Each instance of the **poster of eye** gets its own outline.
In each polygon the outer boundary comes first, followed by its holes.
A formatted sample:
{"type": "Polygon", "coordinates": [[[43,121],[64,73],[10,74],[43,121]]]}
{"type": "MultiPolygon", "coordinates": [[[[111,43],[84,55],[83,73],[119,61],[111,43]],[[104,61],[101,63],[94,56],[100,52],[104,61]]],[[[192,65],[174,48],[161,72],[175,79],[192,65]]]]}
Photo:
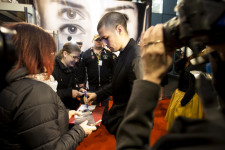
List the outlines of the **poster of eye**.
{"type": "Polygon", "coordinates": [[[97,25],[99,21],[104,14],[108,12],[114,11],[119,12],[124,14],[128,17],[127,28],[129,36],[137,41],[139,39],[142,29],[142,25],[144,16],[145,4],[143,3],[136,3],[129,1],[104,0],[33,0],[36,8],[37,19],[38,25],[42,27],[47,30],[58,30],[58,35],[59,49],[61,49],[64,44],[69,41],[75,41],[79,40],[83,42],[82,51],[84,51],[92,46],[92,38],[97,32],[97,25]]]}

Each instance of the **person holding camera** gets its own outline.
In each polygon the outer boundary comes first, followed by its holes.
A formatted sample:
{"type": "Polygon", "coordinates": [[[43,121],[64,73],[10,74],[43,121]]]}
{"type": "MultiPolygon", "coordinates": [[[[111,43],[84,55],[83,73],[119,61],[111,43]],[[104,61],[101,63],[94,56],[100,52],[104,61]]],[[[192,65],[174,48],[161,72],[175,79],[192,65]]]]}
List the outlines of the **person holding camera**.
{"type": "Polygon", "coordinates": [[[168,134],[162,137],[155,143],[153,147],[150,147],[149,141],[151,130],[153,126],[153,112],[158,102],[160,87],[160,83],[168,68],[172,62],[171,54],[176,50],[166,51],[165,49],[163,35],[163,24],[150,27],[142,36],[141,43],[141,53],[143,68],[143,80],[135,80],[133,87],[132,94],[130,99],[123,119],[117,133],[117,150],[132,149],[186,149],[195,150],[215,149],[219,150],[225,149],[225,141],[224,137],[225,131],[224,106],[220,105],[221,109],[218,109],[218,101],[216,100],[217,96],[223,103],[225,99],[224,89],[225,83],[224,75],[225,77],[225,42],[221,44],[217,44],[208,46],[215,51],[211,54],[210,61],[212,64],[212,71],[214,74],[214,86],[217,92],[213,92],[214,88],[210,86],[211,80],[207,80],[204,76],[200,75],[200,79],[197,84],[199,96],[201,97],[204,112],[206,115],[206,119],[191,119],[180,117],[177,118],[174,123],[168,134]]]}
{"type": "MultiPolygon", "coordinates": [[[[179,16],[174,19],[172,19],[163,25],[159,24],[148,29],[142,34],[141,41],[141,53],[143,69],[143,79],[134,81],[132,93],[123,119],[119,127],[117,134],[117,150],[134,149],[149,149],[154,150],[158,149],[163,150],[163,149],[208,150],[225,150],[225,141],[224,137],[225,131],[225,77],[225,39],[224,41],[225,29],[224,17],[225,11],[225,2],[221,0],[216,1],[208,0],[182,0],[178,6],[179,16]],[[199,75],[196,82],[197,92],[201,100],[205,117],[204,119],[192,119],[181,117],[176,118],[173,125],[167,134],[162,137],[150,148],[150,136],[153,125],[153,112],[158,102],[160,87],[159,85],[162,79],[172,62],[172,58],[171,56],[177,48],[190,45],[187,44],[192,41],[202,43],[209,49],[209,60],[211,64],[212,74],[213,80],[202,74],[199,75]]],[[[196,58],[195,58],[197,63],[201,62],[196,58]]],[[[192,51],[196,54],[198,51],[192,51]]]]}
{"type": "Polygon", "coordinates": [[[97,130],[95,126],[88,126],[86,121],[79,125],[75,125],[69,129],[69,115],[75,115],[76,111],[70,111],[69,114],[58,95],[56,93],[57,84],[51,75],[54,68],[54,61],[56,49],[56,45],[52,36],[38,26],[26,23],[14,23],[5,26],[12,30],[16,30],[17,34],[12,36],[12,40],[15,47],[15,51],[17,55],[17,59],[13,68],[8,73],[6,76],[6,80],[9,85],[2,90],[0,94],[1,99],[0,102],[0,145],[1,149],[6,149],[29,150],[33,149],[52,150],[74,150],[85,137],[92,133],[93,130],[97,130]]]}

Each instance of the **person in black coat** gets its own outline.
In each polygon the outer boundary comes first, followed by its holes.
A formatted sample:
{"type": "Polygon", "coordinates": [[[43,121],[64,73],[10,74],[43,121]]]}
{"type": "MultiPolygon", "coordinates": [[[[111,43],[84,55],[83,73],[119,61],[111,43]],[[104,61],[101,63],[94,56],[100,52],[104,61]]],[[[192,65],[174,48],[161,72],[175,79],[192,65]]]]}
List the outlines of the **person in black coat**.
{"type": "MultiPolygon", "coordinates": [[[[86,82],[88,82],[88,91],[91,92],[95,92],[101,89],[111,83],[113,74],[114,66],[113,54],[109,51],[104,48],[103,47],[103,43],[101,39],[97,33],[93,38],[93,43],[94,43],[93,47],[92,47],[85,51],[82,57],[82,59],[80,67],[80,73],[81,77],[82,77],[80,81],[82,81],[83,85],[86,85],[86,82]]],[[[100,102],[102,104],[100,105],[105,107],[103,115],[102,122],[104,124],[107,117],[108,109],[108,105],[110,97],[105,98],[107,99],[101,100],[101,101],[97,99],[93,104],[99,106],[100,102]]]]}
{"type": "Polygon", "coordinates": [[[134,149],[142,149],[161,150],[165,149],[198,150],[221,150],[225,149],[225,141],[224,137],[225,131],[225,122],[224,105],[218,105],[218,97],[224,104],[225,98],[224,94],[225,78],[225,70],[224,66],[225,62],[225,48],[224,44],[211,46],[209,47],[215,51],[210,54],[210,61],[212,64],[213,79],[214,87],[212,85],[212,80],[200,75],[197,83],[198,93],[201,99],[203,105],[206,118],[202,119],[190,119],[182,117],[177,118],[169,132],[155,143],[153,147],[150,147],[149,139],[153,124],[153,112],[158,102],[160,87],[160,83],[164,75],[172,62],[171,53],[165,51],[163,40],[163,25],[156,25],[155,27],[151,27],[143,34],[142,41],[142,49],[141,47],[143,70],[143,80],[137,80],[135,81],[131,97],[123,120],[119,128],[117,135],[117,150],[134,149]],[[154,44],[145,45],[149,42],[154,43],[154,44]]]}
{"type": "MultiPolygon", "coordinates": [[[[69,114],[56,92],[57,83],[51,75],[54,67],[54,54],[56,50],[56,45],[52,36],[39,27],[38,26],[26,23],[15,23],[5,26],[11,29],[16,30],[17,34],[12,36],[12,39],[18,59],[17,60],[14,67],[10,70],[6,76],[6,80],[9,85],[3,89],[0,94],[1,99],[0,102],[0,144],[1,150],[11,149],[20,150],[74,150],[84,138],[86,136],[90,134],[96,127],[87,125],[87,121],[80,125],[76,125],[69,129],[69,114]]],[[[70,111],[70,115],[78,114],[74,110],[70,111]]]]}
{"type": "Polygon", "coordinates": [[[106,14],[105,14],[99,22],[97,27],[100,37],[106,42],[108,47],[112,51],[120,51],[120,54],[116,60],[115,68],[113,76],[112,81],[109,85],[101,90],[94,93],[88,93],[88,101],[92,102],[97,99],[102,99],[107,96],[112,95],[113,97],[113,104],[110,110],[109,109],[108,119],[106,123],[106,127],[110,133],[116,135],[117,130],[123,118],[126,107],[130,97],[134,80],[141,78],[140,54],[139,47],[133,39],[128,37],[127,28],[127,17],[123,14],[116,12],[111,12],[106,14]]]}
{"type": "Polygon", "coordinates": [[[52,74],[55,79],[58,83],[57,89],[57,93],[66,107],[66,108],[75,110],[80,106],[80,102],[77,98],[81,96],[82,95],[78,91],[84,92],[85,90],[79,87],[79,83],[78,78],[79,72],[77,67],[75,64],[79,61],[80,57],[80,53],[81,51],[79,47],[75,44],[69,42],[69,43],[64,44],[63,49],[58,52],[55,59],[55,65],[54,70],[52,74]]]}
{"type": "Polygon", "coordinates": [[[80,67],[82,78],[81,80],[84,85],[85,83],[85,79],[87,78],[89,89],[90,91],[94,92],[100,89],[101,87],[106,85],[110,83],[112,79],[113,72],[114,66],[114,62],[112,53],[104,48],[103,48],[102,44],[103,45],[101,38],[96,34],[93,38],[94,46],[90,48],[83,53],[82,60],[80,67]]]}

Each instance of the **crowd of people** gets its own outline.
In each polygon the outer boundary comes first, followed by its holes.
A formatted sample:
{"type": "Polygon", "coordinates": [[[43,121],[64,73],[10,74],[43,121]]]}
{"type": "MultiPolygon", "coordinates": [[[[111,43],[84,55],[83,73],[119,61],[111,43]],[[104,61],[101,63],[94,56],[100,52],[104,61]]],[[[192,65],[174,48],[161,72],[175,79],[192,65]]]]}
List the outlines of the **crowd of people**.
{"type": "MultiPolygon", "coordinates": [[[[74,110],[67,110],[60,96],[60,90],[63,90],[63,84],[61,87],[57,86],[57,82],[52,75],[54,68],[56,45],[52,36],[38,26],[26,23],[14,23],[6,26],[8,29],[16,30],[17,34],[12,36],[12,40],[15,47],[15,52],[17,55],[17,59],[14,67],[10,70],[6,76],[6,80],[9,85],[2,90],[0,94],[1,99],[0,104],[1,115],[0,124],[0,141],[1,149],[56,149],[60,150],[65,149],[69,149],[74,150],[81,141],[94,130],[96,130],[96,127],[87,125],[87,121],[79,125],[75,125],[69,129],[69,115],[74,115],[78,113],[74,110]]],[[[69,54],[67,52],[63,52],[63,56],[57,61],[63,63],[66,58],[71,60],[71,58],[67,58],[69,54]]],[[[70,61],[67,60],[65,64],[71,65],[70,61]]],[[[70,90],[70,95],[72,99],[72,90],[70,90]]],[[[59,67],[59,72],[64,73],[59,67]]]]}
{"type": "Polygon", "coordinates": [[[101,105],[105,107],[103,122],[109,132],[115,136],[118,150],[131,149],[211,149],[225,149],[224,138],[225,129],[224,108],[224,78],[225,48],[224,43],[207,45],[207,49],[214,52],[210,54],[210,61],[212,74],[210,79],[204,74],[198,74],[198,78],[190,71],[195,70],[206,72],[205,70],[190,64],[190,60],[185,57],[179,60],[180,74],[178,87],[172,97],[166,118],[168,122],[168,133],[157,141],[154,146],[150,147],[150,136],[153,125],[153,112],[160,98],[160,93],[162,82],[172,63],[172,55],[177,50],[166,51],[162,24],[153,25],[141,35],[140,47],[135,40],[129,36],[127,24],[128,20],[127,15],[117,12],[108,12],[98,22],[97,28],[98,34],[93,37],[93,45],[81,54],[81,47],[85,41],[77,40],[76,43],[68,42],[64,44],[62,49],[57,53],[56,44],[52,36],[40,27],[27,23],[13,23],[4,26],[9,29],[14,30],[18,33],[13,35],[12,39],[17,57],[15,64],[8,72],[5,78],[8,84],[0,93],[0,147],[4,149],[57,149],[74,150],[84,138],[96,130],[96,126],[90,125],[85,121],[79,125],[69,126],[69,118],[73,115],[81,115],[75,110],[82,104],[101,105]],[[113,104],[108,111],[108,103],[112,95],[113,104]],[[87,93],[87,100],[82,101],[82,93],[87,93]],[[117,58],[112,52],[121,52],[117,58]]]}

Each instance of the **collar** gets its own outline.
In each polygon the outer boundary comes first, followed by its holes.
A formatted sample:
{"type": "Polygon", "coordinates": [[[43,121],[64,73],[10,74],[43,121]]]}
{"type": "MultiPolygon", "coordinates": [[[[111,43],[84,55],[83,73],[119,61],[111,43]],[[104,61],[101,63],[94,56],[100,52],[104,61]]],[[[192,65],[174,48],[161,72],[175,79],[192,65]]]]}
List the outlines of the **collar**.
{"type": "Polygon", "coordinates": [[[6,76],[6,80],[9,84],[10,83],[20,78],[22,78],[30,73],[28,71],[25,67],[21,68],[17,69],[19,70],[13,71],[13,69],[8,72],[6,76]]]}
{"type": "Polygon", "coordinates": [[[60,58],[56,57],[55,61],[55,65],[58,65],[60,69],[67,73],[68,73],[72,72],[72,68],[68,67],[67,67],[62,63],[60,58]]]}
{"type": "Polygon", "coordinates": [[[120,54],[123,54],[130,49],[130,48],[136,44],[135,40],[132,38],[131,38],[128,43],[123,50],[120,50],[120,54]]]}
{"type": "Polygon", "coordinates": [[[58,83],[54,78],[52,75],[51,75],[49,79],[47,80],[44,79],[45,75],[43,72],[43,74],[29,75],[29,74],[28,70],[24,67],[23,68],[19,68],[19,69],[15,71],[11,70],[7,73],[6,77],[6,81],[9,83],[11,83],[17,80],[25,78],[29,78],[40,81],[48,85],[56,92],[57,87],[58,83]]]}
{"type": "MultiPolygon", "coordinates": [[[[100,51],[101,54],[103,51],[105,54],[107,50],[104,48],[103,47],[100,51]]],[[[94,53],[94,50],[92,46],[90,49],[90,51],[94,53]]],[[[92,53],[92,55],[93,55],[93,54],[92,53]]]]}

